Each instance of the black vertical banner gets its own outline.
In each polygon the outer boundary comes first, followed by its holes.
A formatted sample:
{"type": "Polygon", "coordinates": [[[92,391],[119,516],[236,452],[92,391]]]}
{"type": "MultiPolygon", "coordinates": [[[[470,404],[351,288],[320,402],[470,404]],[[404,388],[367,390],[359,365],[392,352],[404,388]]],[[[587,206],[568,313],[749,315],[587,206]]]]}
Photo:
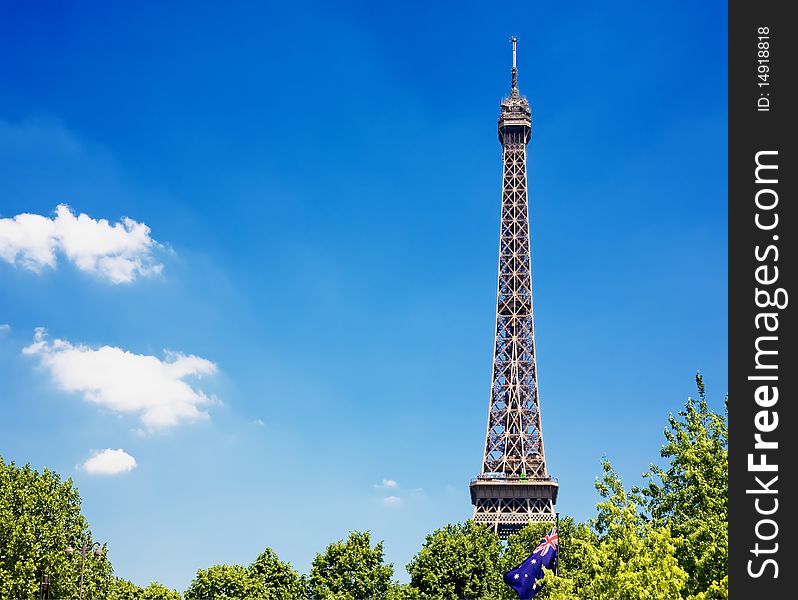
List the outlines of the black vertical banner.
{"type": "Polygon", "coordinates": [[[795,307],[798,297],[794,284],[798,267],[795,258],[795,238],[798,232],[795,210],[798,170],[793,112],[798,109],[793,83],[798,65],[798,24],[787,15],[793,3],[770,0],[729,1],[729,470],[729,556],[730,598],[795,598],[798,545],[794,523],[798,504],[795,462],[798,455],[798,421],[796,417],[798,364],[795,358],[795,307]]]}

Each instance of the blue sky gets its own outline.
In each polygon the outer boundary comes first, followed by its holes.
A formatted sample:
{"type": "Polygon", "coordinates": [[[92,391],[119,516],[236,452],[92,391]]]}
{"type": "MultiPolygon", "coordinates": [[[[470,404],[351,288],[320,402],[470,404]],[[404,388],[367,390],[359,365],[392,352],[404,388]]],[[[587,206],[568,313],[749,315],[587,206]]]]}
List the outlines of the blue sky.
{"type": "Polygon", "coordinates": [[[507,15],[482,3],[329,3],[28,3],[0,2],[0,215],[9,231],[34,233],[24,253],[0,234],[0,453],[75,479],[96,539],[107,542],[117,574],[143,584],[155,579],[183,591],[197,569],[221,562],[247,564],[267,545],[306,573],[315,553],[352,530],[371,529],[404,581],[404,566],[434,528],[470,517],[468,481],[481,468],[493,341],[501,164],[496,128],[500,98],[510,90],[510,35],[519,36],[519,88],[533,106],[533,133],[528,160],[538,361],[544,435],[550,471],[560,480],[559,512],[587,520],[597,499],[592,484],[605,454],[631,485],[657,456],[668,413],[680,409],[700,368],[712,403],[720,411],[727,384],[726,3],[518,3],[507,15]],[[137,465],[117,475],[100,475],[85,461],[103,449],[122,449],[137,465]],[[15,216],[39,215],[23,226],[15,216]]]}

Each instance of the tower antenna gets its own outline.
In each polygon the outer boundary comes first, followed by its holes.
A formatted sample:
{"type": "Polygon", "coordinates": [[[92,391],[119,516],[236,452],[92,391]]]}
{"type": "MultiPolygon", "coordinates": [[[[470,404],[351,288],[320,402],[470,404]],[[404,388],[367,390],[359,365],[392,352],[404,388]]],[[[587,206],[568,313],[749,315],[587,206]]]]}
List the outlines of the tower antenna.
{"type": "Polygon", "coordinates": [[[518,38],[515,36],[511,37],[512,47],[512,89],[517,89],[517,65],[516,61],[517,51],[517,44],[518,38]]]}

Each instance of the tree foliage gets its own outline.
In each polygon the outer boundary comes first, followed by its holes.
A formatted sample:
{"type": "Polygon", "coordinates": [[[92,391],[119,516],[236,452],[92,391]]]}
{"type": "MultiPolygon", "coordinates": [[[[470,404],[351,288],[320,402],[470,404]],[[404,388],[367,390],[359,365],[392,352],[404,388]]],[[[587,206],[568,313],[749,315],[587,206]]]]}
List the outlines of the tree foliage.
{"type": "MultiPolygon", "coordinates": [[[[66,552],[68,546],[77,549],[84,543],[92,544],[91,532],[80,508],[80,497],[71,480],[62,481],[58,474],[47,469],[40,473],[29,466],[17,467],[13,462],[6,464],[0,456],[0,598],[25,598],[38,596],[43,575],[49,577],[49,596],[54,597],[76,597],[78,590],[82,557],[79,550],[70,555],[66,552]]],[[[85,557],[83,590],[86,597],[101,597],[107,595],[111,579],[111,566],[104,552],[100,557],[92,553],[85,557]]]]}
{"type": "Polygon", "coordinates": [[[681,542],[678,555],[680,566],[691,575],[685,589],[685,597],[727,598],[728,520],[728,433],[727,416],[714,413],[708,409],[702,376],[698,373],[696,380],[699,399],[688,398],[685,408],[675,416],[669,415],[669,428],[664,431],[666,443],[661,450],[661,457],[669,461],[666,469],[652,464],[647,487],[642,489],[651,515],[656,522],[668,527],[681,542]]]}
{"type": "Polygon", "coordinates": [[[646,519],[642,512],[642,498],[638,493],[626,491],[610,463],[606,459],[603,463],[603,477],[595,484],[603,499],[597,506],[598,515],[587,527],[576,528],[570,542],[571,547],[567,570],[558,577],[548,573],[544,581],[552,600],[564,600],[574,598],[623,598],[627,600],[678,599],[687,579],[687,573],[679,567],[676,557],[676,543],[667,527],[658,527],[646,519]]]}
{"type": "Polygon", "coordinates": [[[143,593],[143,589],[139,586],[128,580],[118,577],[113,577],[110,582],[107,600],[125,600],[133,598],[140,598],[143,593]]]}
{"type": "Polygon", "coordinates": [[[111,582],[108,594],[104,600],[181,600],[182,596],[176,590],[170,589],[160,583],[154,582],[143,588],[123,578],[114,577],[111,582]]]}
{"type": "Polygon", "coordinates": [[[421,593],[422,597],[447,600],[500,598],[505,592],[500,566],[501,543],[497,535],[482,525],[468,521],[463,524],[449,524],[427,536],[423,547],[407,567],[411,580],[411,585],[421,593]]]}
{"type": "Polygon", "coordinates": [[[668,462],[664,468],[652,465],[645,487],[627,493],[608,461],[603,462],[604,477],[596,484],[604,500],[597,505],[598,516],[586,526],[579,526],[569,540],[570,556],[563,555],[562,565],[568,565],[557,577],[547,573],[544,584],[553,600],[572,598],[687,598],[691,600],[715,600],[728,598],[727,558],[728,554],[728,437],[727,416],[711,412],[706,401],[703,381],[699,373],[696,379],[700,399],[688,398],[685,408],[676,417],[670,415],[661,454],[668,462]]]}
{"type": "Polygon", "coordinates": [[[206,569],[200,569],[184,594],[185,600],[219,600],[248,598],[252,587],[246,567],[239,565],[228,565],[224,564],[212,566],[206,569]]]}
{"type": "Polygon", "coordinates": [[[169,588],[157,582],[152,582],[142,590],[136,598],[143,600],[181,600],[181,595],[175,590],[169,588]]]}
{"type": "Polygon", "coordinates": [[[409,584],[405,584],[394,582],[390,586],[386,595],[386,600],[422,600],[422,596],[418,589],[409,584]]]}
{"type": "Polygon", "coordinates": [[[379,542],[372,549],[369,532],[351,532],[347,540],[330,544],[324,552],[317,555],[312,564],[309,580],[309,596],[314,599],[359,600],[385,598],[391,589],[391,578],[393,574],[392,564],[383,564],[383,543],[379,542]]]}
{"type": "Polygon", "coordinates": [[[304,580],[293,568],[290,564],[279,560],[273,549],[268,548],[262,552],[248,568],[248,575],[253,584],[253,590],[258,598],[281,600],[293,600],[306,597],[306,586],[304,580]]]}
{"type": "Polygon", "coordinates": [[[271,600],[297,600],[306,597],[304,581],[288,563],[280,561],[273,549],[267,548],[247,567],[240,565],[218,565],[199,570],[184,595],[186,600],[260,599],[271,600]]]}

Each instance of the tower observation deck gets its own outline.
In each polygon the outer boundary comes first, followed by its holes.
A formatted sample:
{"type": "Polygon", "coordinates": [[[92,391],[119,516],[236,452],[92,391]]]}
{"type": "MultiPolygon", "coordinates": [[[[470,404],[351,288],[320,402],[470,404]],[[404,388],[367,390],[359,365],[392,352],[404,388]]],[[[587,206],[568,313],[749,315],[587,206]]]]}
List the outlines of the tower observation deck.
{"type": "Polygon", "coordinates": [[[470,484],[471,501],[474,506],[473,521],[490,526],[503,540],[530,522],[556,522],[555,506],[559,483],[549,475],[546,465],[540,415],[534,334],[526,162],[526,149],[531,136],[531,110],[527,99],[519,94],[517,85],[516,50],[517,40],[514,36],[511,94],[501,102],[498,123],[498,137],[503,149],[503,174],[495,342],[486,440],[482,471],[470,484]]]}

